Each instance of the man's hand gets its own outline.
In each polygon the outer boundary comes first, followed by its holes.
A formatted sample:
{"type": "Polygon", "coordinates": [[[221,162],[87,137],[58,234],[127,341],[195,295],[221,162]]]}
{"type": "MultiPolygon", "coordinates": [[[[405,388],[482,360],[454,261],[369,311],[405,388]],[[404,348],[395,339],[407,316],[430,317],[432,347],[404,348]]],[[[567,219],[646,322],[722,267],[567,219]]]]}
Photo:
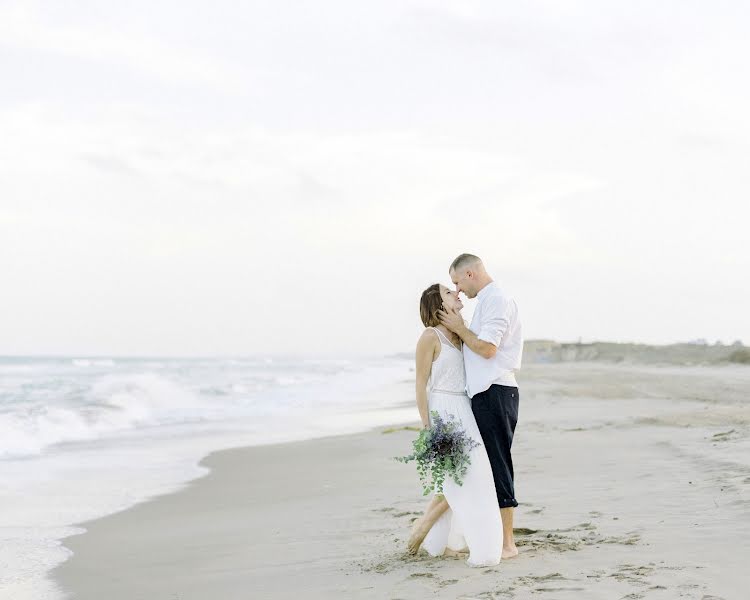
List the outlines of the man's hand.
{"type": "Polygon", "coordinates": [[[446,328],[462,337],[462,333],[466,328],[463,320],[460,314],[453,309],[446,309],[444,310],[439,310],[437,314],[441,322],[446,328]]]}
{"type": "Polygon", "coordinates": [[[437,313],[442,325],[459,336],[465,345],[469,347],[475,353],[486,359],[493,358],[497,352],[497,347],[489,342],[479,339],[475,333],[466,326],[460,314],[454,310],[449,309],[445,310],[439,310],[437,313]]]}

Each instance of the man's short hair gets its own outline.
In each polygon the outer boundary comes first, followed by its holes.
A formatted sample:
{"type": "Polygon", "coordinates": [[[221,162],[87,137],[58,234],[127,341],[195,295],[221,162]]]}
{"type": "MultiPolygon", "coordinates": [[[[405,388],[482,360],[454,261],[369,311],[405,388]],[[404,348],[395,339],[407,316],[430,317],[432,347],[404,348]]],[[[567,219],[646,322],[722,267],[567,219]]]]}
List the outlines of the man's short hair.
{"type": "Polygon", "coordinates": [[[466,253],[463,253],[456,257],[450,266],[449,271],[456,271],[459,269],[467,267],[481,261],[481,259],[475,255],[466,253]]]}

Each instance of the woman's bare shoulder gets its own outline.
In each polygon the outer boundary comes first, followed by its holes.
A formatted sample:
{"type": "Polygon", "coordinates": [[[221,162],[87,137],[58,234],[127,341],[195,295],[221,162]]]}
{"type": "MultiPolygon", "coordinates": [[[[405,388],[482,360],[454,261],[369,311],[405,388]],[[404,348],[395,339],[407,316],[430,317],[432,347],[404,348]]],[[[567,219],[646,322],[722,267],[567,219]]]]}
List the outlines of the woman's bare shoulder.
{"type": "Polygon", "coordinates": [[[428,347],[440,342],[437,334],[433,328],[425,328],[420,337],[417,344],[418,348],[421,347],[428,347]]]}

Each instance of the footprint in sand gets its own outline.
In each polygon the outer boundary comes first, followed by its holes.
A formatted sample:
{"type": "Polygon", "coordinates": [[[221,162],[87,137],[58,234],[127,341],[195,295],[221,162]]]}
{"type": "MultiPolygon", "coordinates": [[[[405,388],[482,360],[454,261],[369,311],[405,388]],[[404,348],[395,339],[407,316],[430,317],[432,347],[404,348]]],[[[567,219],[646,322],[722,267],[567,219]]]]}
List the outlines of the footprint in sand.
{"type": "Polygon", "coordinates": [[[394,513],[393,516],[397,518],[406,516],[411,515],[415,515],[419,516],[423,513],[416,511],[402,511],[404,512],[394,513]]]}
{"type": "Polygon", "coordinates": [[[560,573],[556,572],[545,575],[533,576],[523,576],[518,578],[517,580],[519,583],[527,585],[556,580],[568,580],[560,573]]]}
{"type": "MultiPolygon", "coordinates": [[[[650,585],[650,581],[647,578],[653,574],[655,569],[652,566],[642,565],[622,564],[618,566],[618,570],[610,574],[609,577],[621,582],[642,586],[650,585]]],[[[645,597],[639,592],[622,597],[632,599],[645,597]]],[[[648,589],[655,589],[653,586],[648,589]]]]}
{"type": "Polygon", "coordinates": [[[544,511],[546,507],[542,506],[538,508],[530,508],[535,505],[529,503],[525,503],[524,508],[526,508],[526,513],[529,514],[540,514],[544,511]]]}
{"type": "Polygon", "coordinates": [[[523,528],[514,529],[514,533],[519,536],[516,544],[523,547],[527,550],[556,551],[560,552],[578,550],[584,546],[607,544],[636,545],[640,540],[640,535],[634,531],[628,532],[622,536],[614,536],[604,537],[598,533],[596,526],[590,522],[584,522],[569,528],[545,531],[523,528]]]}
{"type": "Polygon", "coordinates": [[[713,441],[725,441],[729,440],[736,431],[732,429],[727,431],[718,433],[713,435],[711,439],[713,441]]]}
{"type": "Polygon", "coordinates": [[[550,574],[535,576],[524,576],[517,579],[517,583],[532,589],[534,593],[543,592],[584,591],[585,588],[576,586],[572,587],[556,585],[553,583],[571,581],[560,573],[556,572],[550,574]],[[551,586],[547,584],[553,584],[551,586]]]}
{"type": "Polygon", "coordinates": [[[613,536],[606,538],[601,539],[598,543],[612,544],[631,545],[636,545],[640,540],[640,535],[634,532],[630,532],[622,536],[613,536]]]}

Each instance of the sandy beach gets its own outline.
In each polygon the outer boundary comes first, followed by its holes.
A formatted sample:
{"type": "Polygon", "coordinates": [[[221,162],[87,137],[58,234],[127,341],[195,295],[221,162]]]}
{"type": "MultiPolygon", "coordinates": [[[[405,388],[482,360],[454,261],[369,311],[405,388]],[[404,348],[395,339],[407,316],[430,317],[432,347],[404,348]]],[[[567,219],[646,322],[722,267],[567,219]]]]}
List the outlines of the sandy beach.
{"type": "Polygon", "coordinates": [[[56,582],[75,600],[183,600],[269,598],[383,598],[408,600],[426,598],[672,599],[729,600],[747,597],[745,572],[750,539],[750,368],[742,366],[692,367],[560,363],[525,367],[521,375],[521,409],[514,447],[517,498],[516,524],[520,556],[493,568],[471,569],[461,560],[406,555],[405,547],[410,525],[425,503],[414,468],[390,459],[408,452],[415,433],[400,425],[362,433],[302,442],[219,451],[201,461],[211,472],[174,493],[145,502],[123,512],[83,524],[87,532],[64,540],[74,556],[52,573],[56,582]]]}

